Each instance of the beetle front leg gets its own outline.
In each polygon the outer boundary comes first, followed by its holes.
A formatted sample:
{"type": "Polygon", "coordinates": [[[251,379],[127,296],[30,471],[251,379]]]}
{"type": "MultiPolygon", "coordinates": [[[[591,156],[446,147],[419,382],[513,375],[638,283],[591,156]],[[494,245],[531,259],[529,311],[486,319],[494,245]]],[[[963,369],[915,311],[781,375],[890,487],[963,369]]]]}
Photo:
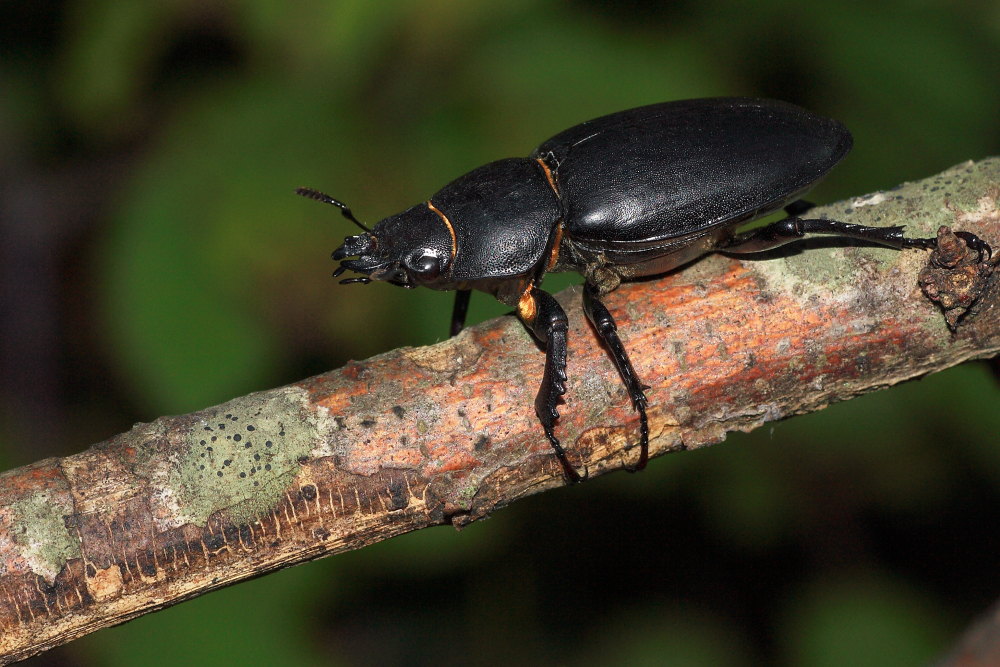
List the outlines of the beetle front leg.
{"type": "Polygon", "coordinates": [[[471,293],[471,289],[459,289],[456,293],[450,328],[450,337],[456,336],[463,330],[466,319],[471,293]]]}
{"type": "Polygon", "coordinates": [[[584,311],[596,330],[601,340],[610,353],[628,392],[634,407],[638,411],[640,419],[640,454],[638,462],[627,470],[634,472],[643,469],[648,461],[648,451],[649,431],[646,411],[647,399],[644,392],[645,387],[638,378],[627,353],[618,335],[616,324],[610,312],[599,299],[597,287],[588,282],[584,285],[583,300],[584,311]]]}
{"type": "Polygon", "coordinates": [[[568,318],[558,302],[549,294],[532,286],[522,296],[518,304],[517,312],[520,318],[539,341],[545,345],[546,356],[543,377],[535,402],[535,410],[568,480],[572,483],[581,482],[581,477],[569,462],[564,449],[554,434],[554,425],[559,416],[556,405],[559,399],[566,391],[566,367],[568,318]]]}

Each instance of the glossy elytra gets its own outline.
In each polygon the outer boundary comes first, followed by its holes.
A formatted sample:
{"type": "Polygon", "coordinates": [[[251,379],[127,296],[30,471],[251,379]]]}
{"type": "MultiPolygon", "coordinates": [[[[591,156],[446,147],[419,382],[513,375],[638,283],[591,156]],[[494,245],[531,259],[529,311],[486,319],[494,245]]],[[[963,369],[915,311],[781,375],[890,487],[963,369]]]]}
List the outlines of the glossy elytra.
{"type": "MultiPolygon", "coordinates": [[[[486,292],[511,308],[545,348],[544,374],[535,402],[536,413],[569,481],[581,480],[555,434],[558,402],[566,390],[567,316],[554,298],[539,287],[546,272],[575,270],[584,276],[583,307],[619,372],[639,418],[639,454],[633,470],[644,468],[648,457],[647,398],[617,332],[615,322],[600,298],[627,279],[664,273],[710,252],[753,253],[773,248],[814,233],[868,241],[899,249],[935,247],[936,239],[904,237],[901,227],[876,228],[799,216],[811,206],[798,199],[848,153],[853,141],[844,125],[780,101],[741,98],[712,98],[662,103],[610,114],[567,129],[541,144],[529,157],[501,159],[460,176],[423,202],[377,223],[372,230],[359,223],[343,203],[306,187],[297,193],[338,206],[364,233],[349,237],[332,255],[340,264],[334,276],[350,271],[360,275],[340,281],[363,284],[375,280],[410,288],[418,286],[457,291],[450,334],[463,329],[471,289],[486,292]],[[736,226],[784,208],[790,217],[751,231],[737,234],[736,226]]],[[[989,255],[989,246],[970,233],[960,233],[970,247],[989,255]]]]}

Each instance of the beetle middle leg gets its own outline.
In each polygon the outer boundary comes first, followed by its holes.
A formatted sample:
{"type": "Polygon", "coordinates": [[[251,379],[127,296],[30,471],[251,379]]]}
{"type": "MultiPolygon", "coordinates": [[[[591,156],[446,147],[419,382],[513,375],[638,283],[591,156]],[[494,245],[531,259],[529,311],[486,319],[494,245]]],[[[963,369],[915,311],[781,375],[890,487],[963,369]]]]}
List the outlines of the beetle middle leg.
{"type": "MultiPolygon", "coordinates": [[[[737,235],[722,241],[715,247],[718,251],[737,254],[761,252],[801,239],[808,234],[823,234],[846,238],[863,240],[898,249],[913,248],[933,249],[937,246],[937,238],[911,238],[903,235],[904,226],[875,227],[865,226],[824,219],[803,219],[792,217],[737,235]]],[[[991,255],[990,246],[973,234],[966,232],[957,232],[969,247],[977,251],[981,255],[991,255]]]]}
{"type": "Polygon", "coordinates": [[[640,454],[638,462],[627,470],[633,472],[643,469],[648,461],[648,449],[649,431],[646,411],[647,399],[644,392],[645,386],[640,382],[617,332],[617,326],[610,312],[599,299],[598,288],[589,281],[584,285],[583,300],[584,311],[597,332],[601,340],[610,353],[628,392],[634,407],[638,411],[640,419],[640,454]]]}
{"type": "Polygon", "coordinates": [[[568,319],[562,308],[550,294],[531,286],[522,296],[516,310],[519,317],[539,341],[545,345],[546,356],[543,377],[535,402],[535,410],[568,480],[572,483],[582,481],[581,477],[568,460],[564,449],[554,434],[554,425],[559,416],[556,405],[559,399],[566,391],[566,367],[568,319]]]}

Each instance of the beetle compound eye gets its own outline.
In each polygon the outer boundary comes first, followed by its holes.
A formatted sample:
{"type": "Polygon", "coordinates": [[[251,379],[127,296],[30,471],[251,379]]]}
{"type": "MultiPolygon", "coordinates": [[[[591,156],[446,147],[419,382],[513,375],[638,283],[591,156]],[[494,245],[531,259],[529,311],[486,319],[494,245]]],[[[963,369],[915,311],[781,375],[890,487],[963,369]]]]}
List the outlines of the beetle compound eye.
{"type": "Polygon", "coordinates": [[[439,257],[433,254],[421,254],[410,258],[406,263],[409,269],[424,279],[430,280],[439,276],[441,271],[441,263],[439,257]]]}

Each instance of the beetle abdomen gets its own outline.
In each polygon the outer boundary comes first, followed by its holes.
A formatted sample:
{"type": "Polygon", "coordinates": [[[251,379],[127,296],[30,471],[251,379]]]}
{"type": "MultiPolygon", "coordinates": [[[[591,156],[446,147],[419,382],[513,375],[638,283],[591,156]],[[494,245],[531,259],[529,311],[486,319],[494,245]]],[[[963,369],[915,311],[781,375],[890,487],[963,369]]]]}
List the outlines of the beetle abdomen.
{"type": "Polygon", "coordinates": [[[684,236],[720,225],[737,223],[774,211],[812,186],[846,155],[852,144],[851,134],[839,123],[783,102],[742,98],[711,98],[657,104],[608,115],[571,128],[544,142],[532,155],[546,161],[555,173],[570,236],[594,241],[647,242],[684,236]]]}

